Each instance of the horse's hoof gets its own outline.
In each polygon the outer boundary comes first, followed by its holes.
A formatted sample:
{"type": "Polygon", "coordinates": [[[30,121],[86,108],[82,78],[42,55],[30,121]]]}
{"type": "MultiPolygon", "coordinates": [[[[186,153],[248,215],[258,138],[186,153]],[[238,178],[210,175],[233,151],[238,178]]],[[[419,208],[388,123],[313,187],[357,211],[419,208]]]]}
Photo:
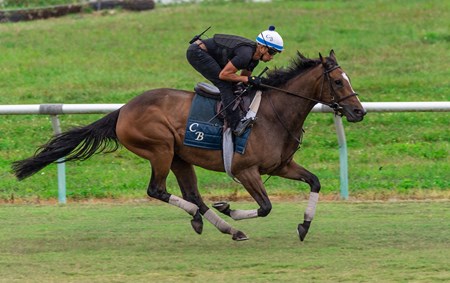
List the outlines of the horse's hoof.
{"type": "Polygon", "coordinates": [[[307,233],[308,233],[308,228],[302,226],[304,225],[300,224],[298,226],[297,232],[301,241],[304,241],[305,238],[307,233]]]}
{"type": "Polygon", "coordinates": [[[217,202],[212,205],[215,209],[224,214],[230,216],[230,211],[231,213],[230,206],[227,202],[217,202]]]}
{"type": "Polygon", "coordinates": [[[244,241],[249,239],[243,232],[239,231],[237,231],[234,235],[233,233],[232,239],[236,241],[244,241]]]}
{"type": "Polygon", "coordinates": [[[203,223],[202,218],[199,212],[197,210],[197,212],[191,221],[191,225],[194,230],[197,234],[201,234],[203,229],[203,223]]]}

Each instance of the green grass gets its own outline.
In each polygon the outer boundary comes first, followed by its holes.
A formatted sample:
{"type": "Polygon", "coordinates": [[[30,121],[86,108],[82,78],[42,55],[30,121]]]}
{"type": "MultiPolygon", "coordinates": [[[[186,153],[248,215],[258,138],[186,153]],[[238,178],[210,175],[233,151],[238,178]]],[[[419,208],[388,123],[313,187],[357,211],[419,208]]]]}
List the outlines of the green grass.
{"type": "MultiPolygon", "coordinates": [[[[192,89],[195,82],[204,80],[185,60],[185,51],[192,36],[212,25],[209,36],[215,33],[234,33],[251,38],[273,23],[285,40],[286,51],[266,66],[287,66],[298,50],[310,57],[318,57],[319,52],[327,55],[330,49],[335,49],[340,64],[352,79],[353,86],[363,102],[386,101],[450,101],[450,79],[448,75],[450,56],[448,24],[450,5],[447,1],[359,1],[274,1],[270,3],[245,3],[237,1],[207,1],[201,4],[186,4],[167,7],[158,6],[152,11],[137,13],[122,11],[73,15],[56,19],[0,25],[0,104],[57,103],[124,103],[145,90],[162,87],[192,89]]],[[[450,180],[448,113],[369,113],[363,122],[356,124],[345,123],[349,152],[350,195],[380,198],[397,194],[403,197],[449,196],[450,180]]],[[[56,166],[50,166],[28,180],[17,182],[10,171],[10,162],[29,156],[52,135],[51,123],[46,116],[8,116],[0,116],[0,200],[56,198],[56,166]]],[[[73,199],[96,198],[144,198],[150,172],[147,163],[123,149],[110,155],[94,157],[88,161],[67,164],[68,196],[73,199]]],[[[339,182],[338,146],[331,115],[313,114],[306,120],[304,145],[294,158],[318,176],[322,183],[322,194],[333,196],[338,194],[339,182]]],[[[246,196],[244,190],[223,174],[197,169],[201,191],[205,195],[246,196]]],[[[272,177],[266,184],[270,195],[307,194],[307,185],[272,177]]],[[[93,122],[102,115],[66,115],[61,117],[63,130],[93,122]]],[[[168,180],[170,191],[179,193],[173,176],[168,180]]],[[[256,72],[261,70],[265,64],[260,64],[256,72]]]]}
{"type": "Polygon", "coordinates": [[[72,4],[81,3],[85,1],[69,0],[4,0],[0,2],[0,8],[3,9],[14,9],[33,8],[50,6],[55,5],[61,5],[72,4]]]}
{"type": "MultiPolygon", "coordinates": [[[[450,244],[448,240],[450,212],[448,202],[357,202],[320,202],[314,222],[305,241],[300,243],[295,230],[302,217],[307,202],[275,203],[272,213],[266,218],[247,220],[236,222],[229,220],[231,224],[247,233],[251,240],[243,242],[234,242],[229,235],[222,234],[210,224],[205,222],[203,234],[199,236],[190,227],[190,216],[173,207],[155,202],[144,203],[112,204],[73,204],[65,206],[19,205],[2,205],[0,211],[0,282],[247,282],[446,282],[450,280],[450,244]]],[[[237,202],[232,207],[249,208],[255,207],[254,203],[237,202]]]]}

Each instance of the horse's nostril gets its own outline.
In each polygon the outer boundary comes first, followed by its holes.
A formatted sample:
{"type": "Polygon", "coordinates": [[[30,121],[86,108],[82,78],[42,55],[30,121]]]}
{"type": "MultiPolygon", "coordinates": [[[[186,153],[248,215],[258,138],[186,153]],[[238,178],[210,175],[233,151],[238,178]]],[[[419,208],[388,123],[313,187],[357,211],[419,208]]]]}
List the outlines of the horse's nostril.
{"type": "Polygon", "coordinates": [[[363,116],[367,114],[366,113],[365,109],[354,109],[354,113],[359,116],[363,116]]]}

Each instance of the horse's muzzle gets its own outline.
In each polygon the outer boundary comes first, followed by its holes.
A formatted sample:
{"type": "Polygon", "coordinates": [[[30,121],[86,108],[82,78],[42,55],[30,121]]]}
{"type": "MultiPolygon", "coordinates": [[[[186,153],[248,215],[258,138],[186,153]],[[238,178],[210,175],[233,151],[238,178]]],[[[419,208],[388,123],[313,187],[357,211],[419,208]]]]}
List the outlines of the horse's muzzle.
{"type": "Polygon", "coordinates": [[[345,105],[347,106],[342,106],[341,113],[346,117],[348,122],[358,122],[362,121],[367,112],[362,106],[360,107],[356,107],[352,105],[345,105]]]}

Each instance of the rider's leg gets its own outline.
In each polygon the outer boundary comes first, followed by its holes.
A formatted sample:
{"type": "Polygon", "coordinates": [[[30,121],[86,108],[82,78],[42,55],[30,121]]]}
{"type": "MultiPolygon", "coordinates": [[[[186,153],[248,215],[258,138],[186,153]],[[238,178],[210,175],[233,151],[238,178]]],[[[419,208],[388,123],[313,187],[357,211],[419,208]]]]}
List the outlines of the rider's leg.
{"type": "Polygon", "coordinates": [[[219,75],[222,69],[218,63],[210,55],[195,44],[192,44],[188,49],[186,55],[187,59],[192,66],[201,74],[210,81],[219,89],[221,93],[221,98],[225,108],[227,107],[225,111],[226,115],[226,120],[228,125],[231,129],[235,129],[240,120],[239,112],[238,108],[233,111],[235,97],[233,92],[232,83],[230,82],[224,81],[219,78],[219,75]]]}
{"type": "Polygon", "coordinates": [[[233,86],[231,82],[223,81],[219,79],[215,79],[212,81],[216,87],[218,87],[221,93],[221,99],[224,106],[225,107],[226,119],[228,126],[233,130],[235,129],[240,120],[239,110],[236,106],[236,109],[233,109],[235,105],[235,97],[233,91],[233,86]]]}

